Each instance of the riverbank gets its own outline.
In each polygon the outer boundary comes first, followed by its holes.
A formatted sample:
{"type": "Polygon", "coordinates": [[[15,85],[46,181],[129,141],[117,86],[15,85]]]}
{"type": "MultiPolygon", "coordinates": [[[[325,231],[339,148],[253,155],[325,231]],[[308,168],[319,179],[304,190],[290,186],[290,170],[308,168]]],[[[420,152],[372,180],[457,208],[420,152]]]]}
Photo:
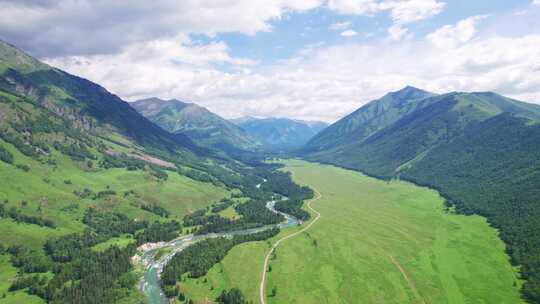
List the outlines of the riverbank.
{"type": "MultiPolygon", "coordinates": [[[[181,236],[169,242],[147,243],[138,247],[137,254],[131,258],[133,264],[144,269],[144,274],[139,283],[139,290],[145,294],[150,304],[162,304],[171,302],[166,297],[163,292],[160,285],[160,276],[164,267],[170,260],[173,256],[198,241],[211,238],[224,237],[231,237],[234,235],[245,235],[263,231],[278,227],[282,229],[298,225],[302,223],[290,215],[276,210],[274,207],[276,200],[266,202],[266,208],[275,213],[283,215],[285,219],[282,223],[262,227],[222,233],[212,233],[201,235],[189,235],[181,236]]],[[[281,200],[288,200],[282,196],[281,200]]],[[[259,189],[260,183],[257,187],[259,189]]]]}

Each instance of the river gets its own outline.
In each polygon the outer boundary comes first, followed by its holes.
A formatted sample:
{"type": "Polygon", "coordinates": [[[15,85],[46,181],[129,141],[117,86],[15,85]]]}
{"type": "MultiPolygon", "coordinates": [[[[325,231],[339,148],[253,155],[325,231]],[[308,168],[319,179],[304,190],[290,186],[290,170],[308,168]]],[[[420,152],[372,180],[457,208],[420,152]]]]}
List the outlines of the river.
{"type": "MultiPolygon", "coordinates": [[[[205,239],[221,237],[230,237],[234,235],[242,235],[254,233],[277,227],[281,229],[302,224],[299,220],[287,214],[275,210],[274,206],[276,201],[270,201],[266,203],[266,207],[273,212],[281,214],[286,218],[282,223],[275,225],[271,225],[255,228],[223,233],[212,233],[201,235],[185,235],[171,241],[143,245],[141,250],[134,259],[138,263],[142,263],[145,269],[144,274],[139,283],[139,289],[145,294],[148,299],[150,304],[166,304],[170,302],[165,296],[161,289],[159,276],[163,268],[172,257],[176,254],[194,243],[205,239]],[[169,251],[156,259],[156,254],[162,249],[166,249],[169,251]]],[[[260,184],[256,186],[260,188],[260,184]]],[[[281,198],[285,200],[288,198],[281,198]]]]}

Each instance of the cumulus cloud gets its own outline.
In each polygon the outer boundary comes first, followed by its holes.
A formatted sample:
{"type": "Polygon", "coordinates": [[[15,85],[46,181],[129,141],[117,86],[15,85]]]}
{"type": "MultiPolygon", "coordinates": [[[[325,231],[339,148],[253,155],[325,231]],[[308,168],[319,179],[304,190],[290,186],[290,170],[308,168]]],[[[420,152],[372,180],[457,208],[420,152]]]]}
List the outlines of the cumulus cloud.
{"type": "Polygon", "coordinates": [[[8,41],[17,41],[21,47],[39,56],[111,54],[118,52],[127,45],[157,39],[174,37],[182,33],[198,33],[212,35],[222,32],[237,32],[251,35],[257,32],[271,30],[270,21],[281,17],[288,12],[309,10],[320,5],[322,0],[272,0],[258,1],[246,0],[224,1],[198,0],[158,0],[150,1],[140,0],[130,1],[128,5],[123,1],[93,0],[41,0],[35,1],[21,0],[0,0],[3,15],[0,19],[0,37],[8,41]]]}
{"type": "Polygon", "coordinates": [[[440,48],[451,47],[470,41],[474,36],[477,32],[476,27],[479,22],[488,16],[483,15],[481,16],[475,16],[462,20],[457,23],[453,25],[446,25],[427,35],[427,39],[428,39],[435,45],[440,48]]]}
{"type": "MultiPolygon", "coordinates": [[[[440,12],[444,4],[438,1],[422,0],[328,0],[325,5],[335,11],[366,15],[388,11],[393,21],[388,33],[395,39],[371,39],[369,44],[352,39],[344,45],[332,46],[324,43],[308,45],[289,59],[262,65],[248,59],[231,56],[227,44],[218,40],[202,45],[190,39],[190,33],[215,33],[233,31],[248,34],[271,29],[271,20],[283,17],[288,11],[305,11],[324,2],[313,0],[270,0],[253,4],[252,0],[224,1],[187,1],[156,0],[151,3],[136,1],[121,14],[117,2],[70,0],[51,1],[45,0],[8,2],[0,0],[0,5],[8,11],[0,21],[0,37],[14,35],[12,41],[47,59],[48,63],[101,84],[111,91],[130,101],[147,97],[175,98],[198,103],[226,117],[249,115],[265,117],[276,116],[333,121],[387,92],[410,84],[436,92],[491,90],[520,99],[540,102],[540,34],[528,33],[497,35],[497,31],[487,33],[479,31],[477,26],[482,17],[476,16],[440,28],[425,37],[402,39],[410,35],[407,25],[440,12]],[[245,5],[246,14],[238,14],[238,5],[245,5]],[[65,6],[77,8],[69,13],[65,6]],[[113,5],[107,10],[103,9],[107,3],[113,5]],[[145,4],[159,9],[145,9],[145,4]]],[[[344,23],[339,31],[346,32],[351,26],[344,23]]]]}
{"type": "Polygon", "coordinates": [[[336,11],[342,14],[348,14],[369,16],[384,11],[390,11],[393,20],[398,23],[405,24],[425,19],[436,15],[440,13],[446,4],[437,0],[329,0],[327,4],[328,8],[336,11]]]}
{"type": "Polygon", "coordinates": [[[161,96],[166,95],[172,98],[180,96],[191,99],[197,99],[209,96],[206,91],[212,87],[221,78],[229,78],[228,74],[219,71],[215,65],[229,65],[239,72],[248,70],[255,62],[247,59],[229,57],[227,45],[222,42],[217,42],[205,45],[193,45],[188,36],[181,35],[171,39],[164,39],[141,43],[137,43],[125,48],[123,52],[116,54],[81,56],[69,56],[46,59],[45,61],[51,65],[65,69],[75,74],[82,75],[101,84],[129,99],[145,96],[161,96]]]}
{"type": "Polygon", "coordinates": [[[380,11],[380,0],[329,0],[327,4],[328,8],[336,11],[342,14],[369,15],[371,15],[380,11]]]}
{"type": "Polygon", "coordinates": [[[540,93],[540,61],[540,35],[531,34],[515,38],[494,36],[482,37],[441,50],[428,40],[408,40],[397,43],[381,41],[371,45],[357,43],[338,46],[311,49],[281,63],[262,69],[254,68],[252,62],[229,57],[225,44],[217,43],[209,46],[204,50],[205,56],[200,56],[201,50],[191,49],[188,39],[182,44],[170,47],[167,41],[149,46],[137,45],[121,55],[104,55],[66,60],[51,60],[50,63],[103,84],[113,91],[130,100],[152,96],[181,99],[196,102],[226,117],[252,115],[264,117],[277,116],[333,121],[349,113],[367,102],[409,84],[437,92],[460,91],[494,91],[523,100],[537,101],[540,93]],[[212,61],[232,65],[235,70],[226,72],[213,68],[212,61]],[[177,58],[190,58],[181,63],[177,58]]]}
{"type": "Polygon", "coordinates": [[[402,38],[408,31],[405,25],[432,17],[439,14],[445,6],[445,3],[437,0],[329,0],[327,4],[328,8],[342,14],[349,14],[369,16],[385,11],[389,11],[394,24],[387,30],[391,38],[397,40],[402,38]]]}
{"type": "Polygon", "coordinates": [[[390,9],[393,20],[399,24],[407,24],[429,18],[439,14],[443,9],[446,3],[434,0],[403,0],[399,1],[383,1],[381,4],[381,8],[390,9]]]}
{"type": "Polygon", "coordinates": [[[350,30],[346,30],[342,32],[341,33],[340,35],[344,37],[349,37],[356,36],[357,34],[357,32],[353,30],[348,29],[350,30]]]}

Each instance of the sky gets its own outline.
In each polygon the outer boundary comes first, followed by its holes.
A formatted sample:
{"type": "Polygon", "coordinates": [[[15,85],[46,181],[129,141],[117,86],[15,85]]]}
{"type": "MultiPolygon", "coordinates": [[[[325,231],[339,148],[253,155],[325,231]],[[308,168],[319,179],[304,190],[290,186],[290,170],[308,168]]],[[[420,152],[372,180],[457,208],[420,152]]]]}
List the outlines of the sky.
{"type": "Polygon", "coordinates": [[[247,115],[261,117],[282,117],[333,122],[372,100],[409,85],[438,93],[457,91],[492,91],[527,102],[540,103],[540,0],[187,0],[119,1],[99,0],[0,0],[3,16],[0,20],[0,39],[15,45],[51,65],[98,83],[127,101],[150,97],[180,100],[199,104],[227,118],[235,118],[247,115]]]}

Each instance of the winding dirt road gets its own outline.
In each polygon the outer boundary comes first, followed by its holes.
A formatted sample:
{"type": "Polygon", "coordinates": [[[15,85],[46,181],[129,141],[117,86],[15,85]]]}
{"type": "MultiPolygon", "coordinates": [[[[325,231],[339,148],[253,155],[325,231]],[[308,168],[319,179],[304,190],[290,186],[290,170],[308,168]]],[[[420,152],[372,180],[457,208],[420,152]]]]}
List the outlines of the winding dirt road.
{"type": "Polygon", "coordinates": [[[302,229],[296,232],[286,236],[282,238],[275,242],[266,256],[265,259],[262,271],[262,274],[260,286],[260,303],[265,304],[265,290],[266,274],[270,257],[274,250],[279,246],[281,242],[294,237],[310,229],[313,224],[318,221],[321,216],[321,214],[317,211],[311,207],[311,203],[320,199],[322,196],[318,190],[312,186],[317,196],[309,201],[307,204],[308,209],[317,215],[309,224],[302,229]]]}

